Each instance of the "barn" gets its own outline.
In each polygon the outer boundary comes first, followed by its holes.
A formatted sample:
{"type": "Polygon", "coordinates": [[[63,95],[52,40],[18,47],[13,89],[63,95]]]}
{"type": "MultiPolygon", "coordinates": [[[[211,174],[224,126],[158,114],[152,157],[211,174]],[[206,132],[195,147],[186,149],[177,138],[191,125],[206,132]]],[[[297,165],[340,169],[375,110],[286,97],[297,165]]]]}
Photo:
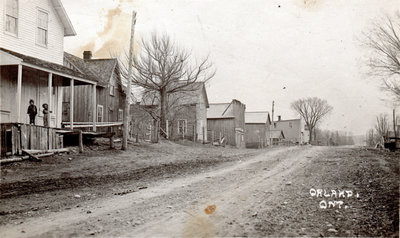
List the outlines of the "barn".
{"type": "Polygon", "coordinates": [[[209,141],[213,141],[217,138],[224,138],[224,142],[228,145],[234,146],[238,148],[244,148],[245,146],[244,131],[245,133],[245,110],[246,106],[238,100],[234,99],[229,103],[211,103],[207,111],[207,121],[208,135],[209,141]]]}

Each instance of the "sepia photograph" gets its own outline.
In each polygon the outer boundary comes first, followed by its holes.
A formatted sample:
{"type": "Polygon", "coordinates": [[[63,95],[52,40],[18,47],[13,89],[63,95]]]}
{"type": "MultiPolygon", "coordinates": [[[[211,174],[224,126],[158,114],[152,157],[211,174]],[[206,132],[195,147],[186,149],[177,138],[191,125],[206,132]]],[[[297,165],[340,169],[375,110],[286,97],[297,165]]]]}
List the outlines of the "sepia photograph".
{"type": "Polygon", "coordinates": [[[400,149],[400,0],[63,0],[0,0],[0,154],[0,237],[195,237],[399,237],[400,149]]]}

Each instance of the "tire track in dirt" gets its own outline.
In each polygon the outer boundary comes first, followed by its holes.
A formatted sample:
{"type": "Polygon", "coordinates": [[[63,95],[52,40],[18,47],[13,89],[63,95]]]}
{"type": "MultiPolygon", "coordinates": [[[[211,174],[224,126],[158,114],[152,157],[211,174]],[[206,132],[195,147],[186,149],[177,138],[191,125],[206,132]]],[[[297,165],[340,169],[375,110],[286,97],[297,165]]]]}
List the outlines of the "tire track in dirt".
{"type": "MultiPolygon", "coordinates": [[[[169,218],[149,224],[139,229],[120,234],[123,236],[135,235],[142,237],[164,236],[173,237],[212,237],[251,236],[253,232],[253,219],[257,214],[258,207],[266,203],[266,201],[279,199],[279,194],[275,194],[279,187],[284,186],[290,186],[285,184],[293,171],[306,166],[312,156],[324,149],[320,147],[311,147],[307,150],[295,150],[285,154],[277,154],[275,164],[266,171],[264,168],[270,164],[271,160],[261,160],[256,163],[249,164],[241,169],[248,170],[244,180],[234,183],[223,190],[215,194],[208,197],[202,201],[187,207],[184,211],[174,215],[172,219],[169,218]],[[204,209],[211,204],[216,205],[217,208],[215,214],[211,215],[205,214],[204,209]]],[[[239,168],[224,175],[240,177],[240,173],[244,173],[239,168]]],[[[261,156],[267,156],[267,154],[261,156]]]]}
{"type": "MultiPolygon", "coordinates": [[[[2,226],[0,230],[0,237],[53,237],[62,234],[66,236],[84,236],[94,235],[107,237],[114,236],[134,236],[174,235],[181,236],[185,231],[185,227],[190,226],[200,221],[199,229],[205,229],[208,221],[214,224],[216,235],[230,235],[223,232],[229,230],[236,231],[241,229],[240,224],[234,229],[226,227],[231,217],[240,217],[247,212],[246,208],[254,206],[259,199],[268,199],[275,196],[260,193],[249,200],[245,197],[254,192],[266,191],[273,193],[273,187],[282,184],[283,177],[307,161],[307,155],[315,153],[316,149],[309,147],[291,147],[271,151],[267,151],[263,154],[232,165],[228,167],[205,173],[166,181],[160,181],[157,186],[141,191],[87,204],[87,206],[50,214],[40,217],[25,220],[23,224],[2,226]],[[214,215],[207,217],[201,216],[205,205],[211,203],[217,203],[217,210],[214,215]],[[200,217],[192,222],[188,217],[200,217]]],[[[246,219],[244,218],[239,222],[246,223],[246,219]]]]}

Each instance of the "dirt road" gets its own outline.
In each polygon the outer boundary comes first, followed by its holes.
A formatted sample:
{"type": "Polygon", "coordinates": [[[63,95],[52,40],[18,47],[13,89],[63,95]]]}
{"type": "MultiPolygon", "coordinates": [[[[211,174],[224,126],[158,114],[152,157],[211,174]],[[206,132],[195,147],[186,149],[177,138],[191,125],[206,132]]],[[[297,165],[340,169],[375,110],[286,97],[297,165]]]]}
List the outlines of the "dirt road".
{"type": "MultiPolygon", "coordinates": [[[[193,168],[187,173],[166,172],[161,176],[146,180],[145,187],[137,185],[135,189],[130,189],[131,180],[122,181],[127,185],[119,187],[119,192],[112,195],[88,199],[82,197],[91,197],[92,188],[111,190],[108,186],[89,185],[86,192],[82,189],[67,196],[73,196],[80,202],[68,203],[59,210],[34,213],[33,217],[25,216],[17,217],[13,220],[7,218],[0,228],[0,237],[52,237],[56,236],[75,237],[87,236],[108,237],[120,236],[125,237],[161,237],[264,236],[380,236],[398,236],[398,181],[399,175],[398,162],[394,156],[386,156],[362,149],[353,148],[309,147],[300,147],[277,148],[251,154],[247,151],[240,156],[235,155],[234,151],[224,159],[218,158],[223,162],[214,164],[202,160],[197,162],[199,169],[193,168]],[[333,197],[332,190],[341,191],[352,192],[352,196],[333,197]],[[321,196],[314,195],[313,190],[326,189],[321,196]],[[206,213],[205,209],[211,205],[216,207],[206,213]],[[344,202],[341,206],[333,201],[344,202]],[[326,201],[326,209],[322,201],[326,201]]],[[[55,191],[54,195],[56,199],[64,199],[55,191]]],[[[177,166],[172,168],[180,171],[181,167],[177,166]]],[[[164,167],[169,165],[162,164],[158,166],[164,167]]],[[[68,190],[61,194],[66,196],[68,190]]],[[[171,164],[179,163],[171,160],[171,164]]],[[[6,199],[7,205],[12,203],[6,199]]]]}

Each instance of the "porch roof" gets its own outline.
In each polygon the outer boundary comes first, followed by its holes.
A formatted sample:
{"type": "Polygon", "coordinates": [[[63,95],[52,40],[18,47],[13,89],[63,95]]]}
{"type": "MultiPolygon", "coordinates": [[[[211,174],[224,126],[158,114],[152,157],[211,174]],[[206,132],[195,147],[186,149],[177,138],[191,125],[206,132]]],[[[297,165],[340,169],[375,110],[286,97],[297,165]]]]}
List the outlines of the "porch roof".
{"type": "Polygon", "coordinates": [[[282,130],[271,130],[270,133],[270,138],[275,139],[283,138],[283,139],[285,138],[284,134],[282,130]]]}
{"type": "Polygon", "coordinates": [[[55,74],[66,78],[70,78],[81,82],[85,84],[97,84],[97,80],[89,75],[86,75],[74,70],[68,68],[62,65],[57,64],[46,61],[33,57],[25,55],[15,52],[2,48],[0,48],[0,66],[11,65],[16,65],[21,64],[25,66],[55,74]]]}

